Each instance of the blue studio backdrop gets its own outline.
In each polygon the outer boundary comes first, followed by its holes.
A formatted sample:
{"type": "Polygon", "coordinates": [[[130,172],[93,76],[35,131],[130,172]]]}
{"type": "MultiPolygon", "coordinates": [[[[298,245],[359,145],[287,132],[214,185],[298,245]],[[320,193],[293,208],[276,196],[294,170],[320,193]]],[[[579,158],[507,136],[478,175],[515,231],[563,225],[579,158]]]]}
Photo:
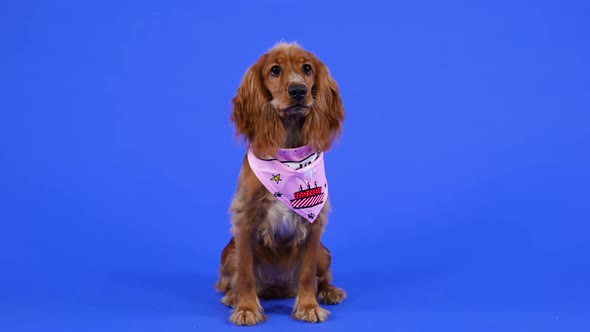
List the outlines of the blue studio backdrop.
{"type": "Polygon", "coordinates": [[[0,331],[208,331],[239,330],[228,322],[230,310],[219,303],[221,296],[214,289],[221,250],[230,237],[228,210],[245,150],[229,123],[230,102],[247,67],[279,40],[296,41],[326,63],[340,87],[347,115],[341,140],[325,155],[333,209],[323,240],[333,254],[334,283],[349,292],[343,304],[327,308],[333,313],[326,323],[312,325],[291,319],[292,300],[263,302],[268,318],[256,331],[590,331],[589,247],[590,197],[590,6],[587,1],[281,1],[171,1],[12,1],[0,6],[0,331]]]}

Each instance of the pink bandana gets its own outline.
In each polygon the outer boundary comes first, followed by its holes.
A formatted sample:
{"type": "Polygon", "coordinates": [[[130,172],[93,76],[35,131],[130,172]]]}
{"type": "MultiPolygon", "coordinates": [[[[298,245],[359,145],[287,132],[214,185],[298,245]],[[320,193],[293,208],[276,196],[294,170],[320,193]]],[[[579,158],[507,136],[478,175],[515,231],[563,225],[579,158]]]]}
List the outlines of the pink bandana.
{"type": "Polygon", "coordinates": [[[249,149],[248,154],[249,164],[254,173],[261,182],[276,198],[295,212],[308,220],[312,223],[319,214],[327,199],[328,191],[324,168],[323,153],[314,151],[309,145],[297,148],[289,149],[279,149],[278,155],[270,159],[258,159],[249,149]]]}

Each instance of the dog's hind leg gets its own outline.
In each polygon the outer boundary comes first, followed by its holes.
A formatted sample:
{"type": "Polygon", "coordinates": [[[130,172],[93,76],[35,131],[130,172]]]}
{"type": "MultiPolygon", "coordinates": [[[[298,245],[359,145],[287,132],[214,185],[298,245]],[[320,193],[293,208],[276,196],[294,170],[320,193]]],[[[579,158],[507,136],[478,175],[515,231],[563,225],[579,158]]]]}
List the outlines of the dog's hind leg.
{"type": "Polygon", "coordinates": [[[346,294],[344,290],[331,284],[332,276],[330,271],[331,259],[331,255],[328,249],[321,243],[320,251],[318,257],[318,264],[316,272],[318,284],[317,291],[317,298],[320,303],[325,304],[337,304],[341,302],[346,298],[346,294]]]}
{"type": "Polygon", "coordinates": [[[221,262],[219,270],[219,279],[215,285],[215,289],[220,292],[225,293],[221,300],[223,304],[229,307],[235,307],[236,303],[235,287],[237,268],[236,256],[235,241],[233,237],[223,250],[221,257],[221,262]]]}

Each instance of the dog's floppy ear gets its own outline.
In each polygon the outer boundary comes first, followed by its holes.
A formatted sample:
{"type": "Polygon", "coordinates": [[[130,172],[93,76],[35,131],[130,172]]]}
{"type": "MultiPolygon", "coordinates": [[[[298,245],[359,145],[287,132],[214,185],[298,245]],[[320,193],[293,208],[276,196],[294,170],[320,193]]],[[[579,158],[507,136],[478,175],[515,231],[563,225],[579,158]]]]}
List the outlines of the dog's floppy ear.
{"type": "Polygon", "coordinates": [[[256,115],[263,107],[266,102],[265,90],[261,75],[259,62],[249,67],[244,75],[238,88],[236,94],[232,100],[233,107],[231,119],[235,126],[236,134],[243,137],[246,141],[251,141],[255,134],[255,129],[256,115]]]}
{"type": "Polygon", "coordinates": [[[316,71],[315,83],[312,92],[314,95],[314,101],[313,106],[304,127],[304,131],[309,143],[313,145],[316,149],[324,151],[329,149],[333,141],[338,138],[341,132],[341,124],[344,119],[344,111],[337,84],[331,76],[327,67],[320,61],[316,59],[315,63],[316,71]]]}
{"type": "Polygon", "coordinates": [[[256,156],[263,157],[273,155],[278,149],[283,136],[283,129],[278,113],[274,110],[270,104],[271,97],[270,93],[264,84],[262,71],[267,55],[264,55],[253,65],[247,70],[243,77],[240,85],[235,96],[232,100],[233,107],[231,119],[235,126],[237,136],[242,136],[256,156]]]}

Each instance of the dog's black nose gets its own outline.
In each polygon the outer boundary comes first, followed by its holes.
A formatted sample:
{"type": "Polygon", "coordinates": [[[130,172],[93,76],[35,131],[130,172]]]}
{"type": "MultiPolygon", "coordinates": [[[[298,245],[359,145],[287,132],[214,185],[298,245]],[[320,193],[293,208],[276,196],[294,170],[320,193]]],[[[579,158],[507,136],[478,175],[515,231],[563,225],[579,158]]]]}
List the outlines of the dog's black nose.
{"type": "Polygon", "coordinates": [[[288,92],[291,97],[292,98],[296,100],[301,100],[304,98],[307,93],[307,88],[303,85],[293,85],[288,87],[288,92]]]}

